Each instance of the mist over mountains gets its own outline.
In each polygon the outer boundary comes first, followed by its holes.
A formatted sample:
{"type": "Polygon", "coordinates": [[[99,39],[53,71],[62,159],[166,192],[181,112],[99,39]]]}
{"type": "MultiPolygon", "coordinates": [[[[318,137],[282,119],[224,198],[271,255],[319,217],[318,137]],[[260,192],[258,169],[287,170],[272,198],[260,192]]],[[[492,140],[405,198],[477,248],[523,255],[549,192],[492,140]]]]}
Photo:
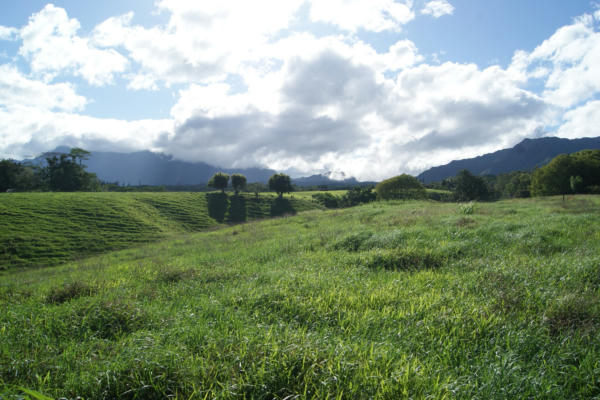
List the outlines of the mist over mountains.
{"type": "MultiPolygon", "coordinates": [[[[147,151],[129,153],[103,152],[93,151],[85,162],[88,171],[97,174],[98,178],[105,182],[117,182],[123,185],[204,185],[217,172],[244,174],[249,182],[267,183],[269,179],[276,171],[268,168],[222,168],[203,162],[189,162],[177,160],[169,155],[147,151]]],[[[436,182],[454,176],[462,169],[467,169],[476,175],[495,175],[520,170],[527,171],[546,164],[559,154],[575,152],[586,149],[600,149],[600,137],[591,138],[569,139],[552,137],[525,139],[514,147],[468,159],[456,160],[444,165],[431,168],[421,173],[417,178],[424,183],[436,182]]],[[[292,179],[297,186],[351,186],[373,182],[360,182],[353,177],[334,177],[327,173],[292,179]]],[[[54,152],[68,152],[70,148],[62,146],[55,149],[54,152]]],[[[43,155],[32,161],[42,162],[43,155]]]]}

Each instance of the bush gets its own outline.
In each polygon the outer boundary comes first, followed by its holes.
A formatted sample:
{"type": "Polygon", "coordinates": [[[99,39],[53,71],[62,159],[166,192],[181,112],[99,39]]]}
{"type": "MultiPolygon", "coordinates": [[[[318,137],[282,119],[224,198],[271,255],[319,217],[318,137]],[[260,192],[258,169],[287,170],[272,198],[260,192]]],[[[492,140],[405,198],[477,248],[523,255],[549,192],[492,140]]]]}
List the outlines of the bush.
{"type": "Polygon", "coordinates": [[[88,285],[79,281],[75,281],[62,286],[56,287],[51,288],[49,292],[45,298],[46,302],[52,304],[59,304],[64,303],[72,299],[84,296],[93,294],[93,289],[88,285]]]}
{"type": "Polygon", "coordinates": [[[335,196],[330,193],[317,193],[312,195],[312,199],[317,203],[327,208],[338,208],[340,205],[340,199],[336,196],[335,196]]]}
{"type": "Polygon", "coordinates": [[[425,199],[427,196],[425,189],[422,185],[416,178],[406,174],[403,174],[380,182],[375,188],[377,199],[381,200],[404,199],[425,199]]]}

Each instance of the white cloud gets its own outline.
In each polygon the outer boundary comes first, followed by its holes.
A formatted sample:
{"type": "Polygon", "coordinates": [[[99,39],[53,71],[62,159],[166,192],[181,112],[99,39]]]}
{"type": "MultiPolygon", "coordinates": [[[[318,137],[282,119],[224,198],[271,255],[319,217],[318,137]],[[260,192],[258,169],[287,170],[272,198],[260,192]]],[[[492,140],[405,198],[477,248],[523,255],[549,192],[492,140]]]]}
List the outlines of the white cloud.
{"type": "Polygon", "coordinates": [[[564,122],[555,133],[560,137],[570,138],[589,137],[599,137],[598,127],[600,126],[600,100],[595,100],[587,103],[582,106],[569,111],[563,116],[564,122]]]}
{"type": "Polygon", "coordinates": [[[0,25],[0,40],[10,40],[8,41],[16,40],[16,38],[18,31],[16,28],[8,27],[0,25]]]}
{"type": "Polygon", "coordinates": [[[29,23],[19,31],[22,43],[19,53],[29,61],[33,72],[42,76],[47,80],[51,80],[59,74],[70,73],[83,78],[93,85],[101,86],[112,82],[115,74],[125,71],[128,65],[127,59],[113,49],[100,49],[96,47],[86,38],[76,36],[81,26],[76,19],[70,19],[64,9],[49,4],[39,12],[30,17],[29,23]]]}
{"type": "MultiPolygon", "coordinates": [[[[230,73],[236,73],[243,62],[259,60],[262,55],[261,50],[271,39],[272,35],[289,26],[303,0],[280,1],[276,0],[205,2],[201,3],[177,0],[163,0],[158,3],[158,9],[169,14],[169,22],[165,27],[158,26],[147,28],[131,24],[133,14],[110,18],[96,27],[93,33],[94,43],[104,46],[123,47],[141,67],[140,76],[144,76],[144,82],[162,81],[166,84],[212,82],[221,81],[230,73]]],[[[139,80],[129,86],[135,88],[146,87],[139,84],[139,80]]]]}
{"type": "Polygon", "coordinates": [[[454,11],[454,7],[446,0],[434,0],[428,2],[421,11],[423,14],[430,15],[436,18],[446,15],[451,15],[454,11]]]}
{"type": "Polygon", "coordinates": [[[49,84],[29,79],[21,74],[14,66],[6,65],[0,65],[0,108],[4,108],[10,110],[16,107],[30,107],[43,110],[77,111],[82,110],[86,103],[86,99],[76,93],[72,85],[68,83],[49,84]]]}
{"type": "Polygon", "coordinates": [[[326,1],[314,0],[310,0],[310,16],[313,21],[329,23],[334,25],[342,29],[353,32],[362,29],[373,32],[392,31],[400,31],[403,25],[415,18],[411,0],[407,0],[403,2],[399,2],[392,0],[371,0],[367,2],[360,0],[332,0],[326,1]]]}
{"type": "Polygon", "coordinates": [[[20,158],[48,151],[60,145],[75,146],[98,151],[137,151],[147,149],[156,149],[153,145],[162,136],[166,136],[173,130],[172,121],[168,120],[140,120],[131,122],[122,120],[97,118],[65,112],[55,112],[25,105],[18,105],[8,110],[0,107],[0,157],[7,157],[20,158]]]}
{"type": "Polygon", "coordinates": [[[544,79],[544,98],[549,102],[562,107],[568,108],[590,99],[600,91],[600,69],[596,66],[600,65],[600,34],[596,29],[593,18],[588,14],[578,18],[570,25],[562,27],[530,53],[522,52],[517,52],[513,58],[512,69],[526,79],[544,79]]]}

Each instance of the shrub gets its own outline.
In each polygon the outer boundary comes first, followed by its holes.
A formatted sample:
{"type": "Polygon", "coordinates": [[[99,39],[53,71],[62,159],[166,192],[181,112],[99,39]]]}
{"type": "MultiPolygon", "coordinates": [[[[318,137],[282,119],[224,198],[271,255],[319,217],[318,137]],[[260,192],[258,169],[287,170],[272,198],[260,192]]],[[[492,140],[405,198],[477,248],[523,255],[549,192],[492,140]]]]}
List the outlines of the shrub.
{"type": "Polygon", "coordinates": [[[56,287],[51,288],[45,299],[47,303],[54,304],[59,304],[64,303],[72,299],[84,296],[93,294],[93,290],[90,286],[83,282],[75,281],[62,286],[56,287]]]}
{"type": "Polygon", "coordinates": [[[549,306],[545,314],[545,320],[552,334],[558,334],[564,331],[568,330],[592,327],[598,320],[598,303],[591,296],[571,294],[560,299],[549,306]]]}
{"type": "Polygon", "coordinates": [[[474,213],[475,209],[475,204],[472,202],[468,202],[470,203],[464,203],[459,205],[459,212],[464,215],[471,215],[474,213]]]}
{"type": "Polygon", "coordinates": [[[373,233],[369,231],[364,231],[355,233],[348,235],[341,239],[337,241],[333,244],[333,248],[336,250],[357,251],[361,249],[362,245],[373,236],[373,233]]]}
{"type": "Polygon", "coordinates": [[[312,199],[319,204],[327,208],[337,208],[339,207],[340,199],[336,196],[335,196],[330,193],[317,193],[312,195],[312,199]]]}
{"type": "Polygon", "coordinates": [[[375,188],[377,199],[381,200],[404,199],[423,199],[427,197],[425,189],[417,179],[407,174],[403,174],[380,182],[375,188]]]}

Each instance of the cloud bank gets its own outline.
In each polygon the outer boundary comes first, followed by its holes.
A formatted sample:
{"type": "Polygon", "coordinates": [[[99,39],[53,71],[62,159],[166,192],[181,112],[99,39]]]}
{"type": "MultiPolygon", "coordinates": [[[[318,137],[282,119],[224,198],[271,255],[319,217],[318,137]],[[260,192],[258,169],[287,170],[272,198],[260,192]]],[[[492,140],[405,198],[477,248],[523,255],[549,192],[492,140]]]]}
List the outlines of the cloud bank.
{"type": "MultiPolygon", "coordinates": [[[[412,1],[379,0],[372,2],[341,0],[329,2],[260,0],[260,8],[255,2],[227,1],[201,6],[182,0],[164,0],[157,2],[157,11],[168,17],[166,24],[147,27],[134,24],[135,13],[111,17],[83,34],[80,23],[61,8],[48,4],[22,27],[0,27],[0,39],[19,42],[19,55],[29,67],[28,72],[11,63],[0,65],[0,157],[24,157],[60,144],[75,145],[94,150],[151,150],[167,152],[180,159],[207,162],[226,167],[260,166],[311,173],[328,170],[343,171],[360,179],[381,179],[404,172],[415,174],[431,166],[500,149],[553,127],[558,135],[566,137],[597,136],[589,127],[598,125],[600,41],[599,15],[583,15],[560,29],[531,52],[517,51],[508,67],[456,63],[428,64],[415,43],[403,38],[384,50],[360,39],[356,32],[397,33],[419,14],[412,1]],[[132,91],[171,90],[175,99],[168,119],[132,121],[87,117],[85,106],[94,100],[81,95],[71,77],[93,86],[109,86],[120,80],[132,91]],[[311,26],[328,26],[327,32],[317,35],[311,26]]],[[[427,1],[419,13],[437,18],[455,12],[448,0],[427,1]]]]}

